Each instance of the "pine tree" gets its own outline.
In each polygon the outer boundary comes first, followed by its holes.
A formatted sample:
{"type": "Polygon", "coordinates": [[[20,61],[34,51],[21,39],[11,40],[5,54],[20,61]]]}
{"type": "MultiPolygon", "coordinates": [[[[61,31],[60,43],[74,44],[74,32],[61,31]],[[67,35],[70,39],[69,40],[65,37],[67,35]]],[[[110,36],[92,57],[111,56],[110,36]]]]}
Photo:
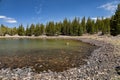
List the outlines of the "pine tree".
{"type": "Polygon", "coordinates": [[[35,25],[33,24],[31,24],[29,31],[30,29],[30,36],[34,35],[35,25]]]}
{"type": "Polygon", "coordinates": [[[78,35],[78,30],[80,23],[80,19],[79,18],[75,18],[72,22],[72,24],[73,34],[71,35],[76,36],[78,35]]]}
{"type": "Polygon", "coordinates": [[[104,35],[105,34],[109,34],[110,32],[110,19],[108,18],[104,19],[103,21],[102,34],[104,35]]]}
{"type": "Polygon", "coordinates": [[[69,35],[69,29],[70,29],[68,24],[69,24],[67,19],[66,17],[63,21],[62,30],[61,29],[62,35],[69,35]]]}
{"type": "Polygon", "coordinates": [[[29,25],[27,25],[25,35],[27,36],[31,36],[30,29],[29,30],[29,25]]]}
{"type": "Polygon", "coordinates": [[[46,29],[45,31],[47,36],[54,36],[55,34],[55,29],[54,22],[49,22],[48,24],[47,22],[46,29]]]}
{"type": "Polygon", "coordinates": [[[94,34],[95,32],[95,22],[96,21],[92,20],[92,24],[90,34],[94,34]]]}
{"type": "Polygon", "coordinates": [[[66,29],[67,34],[66,35],[70,36],[70,31],[71,25],[71,21],[69,20],[67,24],[67,31],[66,29]]]}
{"type": "Polygon", "coordinates": [[[78,30],[78,36],[82,36],[83,32],[83,26],[79,25],[78,30]]]}
{"type": "Polygon", "coordinates": [[[16,35],[17,33],[17,28],[15,26],[13,29],[13,35],[16,35]]]}
{"type": "Polygon", "coordinates": [[[94,25],[95,25],[93,20],[91,20],[90,16],[87,21],[86,26],[87,33],[92,34],[94,34],[94,25]]]}
{"type": "Polygon", "coordinates": [[[94,29],[95,33],[98,33],[99,31],[100,22],[99,18],[97,18],[94,29]]]}
{"type": "Polygon", "coordinates": [[[42,24],[40,24],[40,35],[43,35],[45,31],[45,26],[42,24]]]}
{"type": "Polygon", "coordinates": [[[110,23],[111,31],[110,29],[111,35],[115,36],[120,34],[120,4],[118,4],[118,6],[114,16],[113,15],[110,22],[112,23],[110,23]]]}
{"type": "Polygon", "coordinates": [[[5,36],[6,33],[7,35],[7,27],[5,25],[1,24],[0,31],[0,36],[5,36]]]}
{"type": "Polygon", "coordinates": [[[18,35],[20,36],[24,36],[25,34],[24,28],[22,24],[21,24],[18,29],[18,35]]]}
{"type": "Polygon", "coordinates": [[[73,28],[74,30],[72,22],[73,21],[69,21],[69,25],[70,27],[69,32],[70,34],[68,35],[73,36],[74,35],[73,28]]]}
{"type": "Polygon", "coordinates": [[[41,35],[41,32],[39,24],[36,24],[36,26],[34,30],[34,35],[37,36],[41,35]]]}
{"type": "Polygon", "coordinates": [[[81,22],[81,26],[83,29],[83,33],[86,33],[86,26],[85,17],[83,17],[81,22]]]}
{"type": "Polygon", "coordinates": [[[14,28],[8,28],[8,34],[12,36],[16,34],[17,34],[17,30],[15,26],[14,28]]]}
{"type": "Polygon", "coordinates": [[[102,16],[101,25],[101,30],[103,36],[105,33],[105,27],[104,22],[104,18],[102,16]]]}
{"type": "Polygon", "coordinates": [[[56,22],[55,27],[55,31],[56,35],[60,35],[61,33],[62,23],[60,22],[56,22]]]}

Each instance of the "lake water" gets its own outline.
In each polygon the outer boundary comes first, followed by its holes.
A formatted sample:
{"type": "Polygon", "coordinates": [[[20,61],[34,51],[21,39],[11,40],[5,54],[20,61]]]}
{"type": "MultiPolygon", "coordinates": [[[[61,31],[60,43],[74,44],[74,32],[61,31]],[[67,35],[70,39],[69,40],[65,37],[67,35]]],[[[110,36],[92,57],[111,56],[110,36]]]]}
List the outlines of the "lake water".
{"type": "Polygon", "coordinates": [[[37,72],[50,70],[55,71],[61,71],[66,70],[72,67],[79,67],[79,65],[85,64],[84,58],[85,60],[96,47],[89,44],[80,42],[81,41],[73,40],[55,39],[0,39],[0,68],[9,68],[7,67],[13,68],[32,67],[30,68],[34,69],[32,70],[37,72]]]}

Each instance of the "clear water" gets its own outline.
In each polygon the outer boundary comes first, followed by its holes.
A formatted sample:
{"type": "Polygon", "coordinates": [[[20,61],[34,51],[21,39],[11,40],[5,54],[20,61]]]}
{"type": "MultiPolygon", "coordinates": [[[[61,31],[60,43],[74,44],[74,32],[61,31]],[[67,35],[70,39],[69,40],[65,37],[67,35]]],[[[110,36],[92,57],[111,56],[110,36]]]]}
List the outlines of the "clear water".
{"type": "Polygon", "coordinates": [[[72,40],[54,39],[0,39],[0,62],[3,64],[0,64],[0,68],[4,68],[8,67],[12,68],[23,67],[27,67],[32,66],[37,72],[47,70],[49,69],[55,71],[62,71],[67,69],[71,67],[76,67],[85,62],[81,59],[87,58],[90,54],[95,48],[96,47],[76,40],[72,40]]]}

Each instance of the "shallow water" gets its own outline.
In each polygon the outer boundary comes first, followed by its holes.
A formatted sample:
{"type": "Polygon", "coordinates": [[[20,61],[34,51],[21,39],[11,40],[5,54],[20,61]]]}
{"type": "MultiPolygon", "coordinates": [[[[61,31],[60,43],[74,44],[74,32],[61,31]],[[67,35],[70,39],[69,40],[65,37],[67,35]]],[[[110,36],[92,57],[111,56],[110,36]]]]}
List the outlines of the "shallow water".
{"type": "Polygon", "coordinates": [[[0,63],[0,68],[8,68],[8,67],[12,68],[16,68],[21,67],[19,68],[25,67],[29,67],[33,68],[34,71],[38,72],[46,70],[58,71],[62,71],[68,69],[72,67],[78,67],[80,65],[85,63],[86,62],[82,60],[86,58],[90,55],[90,54],[96,47],[89,44],[83,43],[79,41],[75,40],[71,40],[55,39],[0,39],[0,59],[1,65],[0,63]]]}

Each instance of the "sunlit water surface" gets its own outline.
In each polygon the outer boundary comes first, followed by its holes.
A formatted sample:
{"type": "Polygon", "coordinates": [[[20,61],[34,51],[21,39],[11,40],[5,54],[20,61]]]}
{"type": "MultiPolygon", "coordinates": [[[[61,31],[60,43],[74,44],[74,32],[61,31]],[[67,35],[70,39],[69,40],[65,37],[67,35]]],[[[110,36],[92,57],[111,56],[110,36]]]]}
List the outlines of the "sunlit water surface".
{"type": "Polygon", "coordinates": [[[81,42],[77,40],[73,40],[55,39],[0,39],[0,68],[9,68],[7,67],[14,68],[30,67],[34,70],[33,71],[39,72],[42,71],[46,71],[50,70],[55,71],[61,71],[66,70],[73,67],[79,67],[79,65],[85,64],[85,63],[84,59],[88,58],[88,57],[92,51],[97,47],[86,43],[81,42]]]}

